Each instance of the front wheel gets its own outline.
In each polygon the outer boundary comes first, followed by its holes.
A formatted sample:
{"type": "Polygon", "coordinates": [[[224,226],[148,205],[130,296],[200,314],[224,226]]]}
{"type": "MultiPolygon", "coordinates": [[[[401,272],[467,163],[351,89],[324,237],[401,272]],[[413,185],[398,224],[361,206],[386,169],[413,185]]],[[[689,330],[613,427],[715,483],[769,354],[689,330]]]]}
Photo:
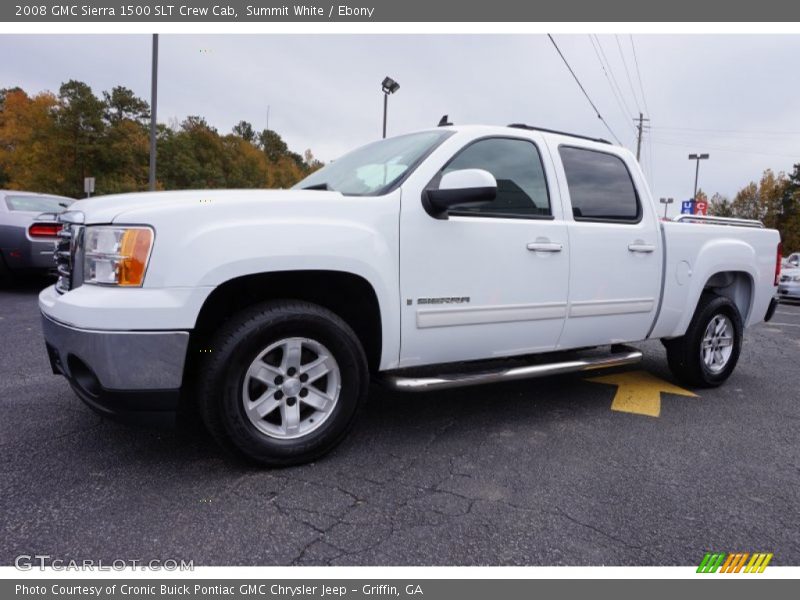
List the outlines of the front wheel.
{"type": "Polygon", "coordinates": [[[703,294],[685,335],[679,338],[663,341],[667,351],[668,364],[674,376],[683,383],[697,387],[716,387],[725,382],[735,369],[741,350],[743,331],[743,324],[741,316],[735,304],[726,297],[710,294],[703,294]]]}
{"type": "Polygon", "coordinates": [[[200,411],[206,426],[220,444],[267,466],[285,466],[311,461],[329,451],[342,440],[350,428],[367,394],[368,384],[367,362],[359,340],[349,326],[335,314],[319,306],[303,302],[270,302],[250,309],[233,318],[217,335],[211,345],[210,357],[204,363],[199,390],[200,411]]]}

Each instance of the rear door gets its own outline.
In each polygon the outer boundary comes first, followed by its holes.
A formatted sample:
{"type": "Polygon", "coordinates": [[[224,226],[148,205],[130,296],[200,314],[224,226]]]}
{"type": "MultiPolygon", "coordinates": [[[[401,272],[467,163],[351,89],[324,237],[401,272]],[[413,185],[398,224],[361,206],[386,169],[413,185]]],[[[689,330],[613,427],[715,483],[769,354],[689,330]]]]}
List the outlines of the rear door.
{"type": "Polygon", "coordinates": [[[554,151],[560,159],[557,166],[562,192],[566,192],[570,246],[569,305],[563,334],[559,342],[559,348],[573,348],[646,339],[656,314],[660,295],[663,251],[659,225],[638,165],[626,163],[628,156],[614,150],[559,143],[554,151]]]}

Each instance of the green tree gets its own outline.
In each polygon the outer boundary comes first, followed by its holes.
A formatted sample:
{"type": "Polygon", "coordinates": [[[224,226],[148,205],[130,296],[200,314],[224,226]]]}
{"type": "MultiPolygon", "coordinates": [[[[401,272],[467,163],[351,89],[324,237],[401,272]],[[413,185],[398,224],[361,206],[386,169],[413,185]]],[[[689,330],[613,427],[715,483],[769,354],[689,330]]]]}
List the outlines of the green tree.
{"type": "Polygon", "coordinates": [[[265,129],[258,134],[258,144],[264,153],[271,162],[277,162],[289,153],[288,146],[278,133],[272,130],[265,129]]]}
{"type": "Polygon", "coordinates": [[[734,215],[732,204],[728,198],[716,192],[711,198],[708,205],[708,214],[711,215],[721,217],[733,217],[734,215]]]}
{"type": "Polygon", "coordinates": [[[149,105],[146,101],[135,96],[133,91],[125,87],[119,86],[112,88],[111,92],[103,91],[103,101],[105,105],[104,112],[104,117],[107,122],[112,124],[127,120],[142,124],[146,124],[150,117],[150,109],[149,105]]]}
{"type": "Polygon", "coordinates": [[[60,192],[72,196],[83,195],[83,177],[100,175],[98,170],[105,126],[104,118],[105,105],[92,91],[88,85],[82,82],[71,80],[61,85],[58,96],[59,104],[56,113],[56,122],[58,133],[56,144],[61,151],[52,158],[60,163],[60,167],[66,175],[66,180],[60,192]]]}
{"type": "Polygon", "coordinates": [[[233,134],[239,137],[245,141],[255,145],[256,139],[256,134],[254,130],[252,124],[246,121],[242,120],[237,124],[233,128],[233,134]]]}

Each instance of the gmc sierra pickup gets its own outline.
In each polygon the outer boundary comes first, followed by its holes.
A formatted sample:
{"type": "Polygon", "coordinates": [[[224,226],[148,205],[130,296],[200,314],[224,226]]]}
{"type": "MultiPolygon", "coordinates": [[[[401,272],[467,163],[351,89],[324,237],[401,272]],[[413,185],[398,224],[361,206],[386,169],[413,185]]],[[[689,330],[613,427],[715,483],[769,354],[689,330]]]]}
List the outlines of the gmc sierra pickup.
{"type": "Polygon", "coordinates": [[[639,166],[629,151],[602,140],[521,125],[506,127],[446,126],[375,142],[330,163],[289,190],[193,191],[117,195],[76,202],[61,217],[64,226],[55,252],[60,280],[40,294],[44,333],[53,371],[64,375],[78,396],[103,415],[140,419],[173,418],[178,408],[198,411],[214,437],[225,446],[267,465],[286,465],[315,459],[333,448],[348,432],[374,378],[398,390],[423,391],[631,364],[642,354],[624,343],[661,338],[674,376],[688,386],[716,386],[728,379],[737,364],[744,328],[771,317],[781,257],[778,233],[752,221],[696,217],[661,221],[639,166]]]}

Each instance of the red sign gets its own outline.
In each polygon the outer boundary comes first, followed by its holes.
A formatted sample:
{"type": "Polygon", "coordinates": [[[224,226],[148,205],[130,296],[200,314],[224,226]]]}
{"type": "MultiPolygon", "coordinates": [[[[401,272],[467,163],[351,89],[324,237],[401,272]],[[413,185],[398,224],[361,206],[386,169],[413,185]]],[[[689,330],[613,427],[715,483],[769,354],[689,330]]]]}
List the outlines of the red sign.
{"type": "Polygon", "coordinates": [[[700,215],[706,216],[707,214],[707,202],[701,201],[697,201],[695,204],[695,214],[700,215]]]}

